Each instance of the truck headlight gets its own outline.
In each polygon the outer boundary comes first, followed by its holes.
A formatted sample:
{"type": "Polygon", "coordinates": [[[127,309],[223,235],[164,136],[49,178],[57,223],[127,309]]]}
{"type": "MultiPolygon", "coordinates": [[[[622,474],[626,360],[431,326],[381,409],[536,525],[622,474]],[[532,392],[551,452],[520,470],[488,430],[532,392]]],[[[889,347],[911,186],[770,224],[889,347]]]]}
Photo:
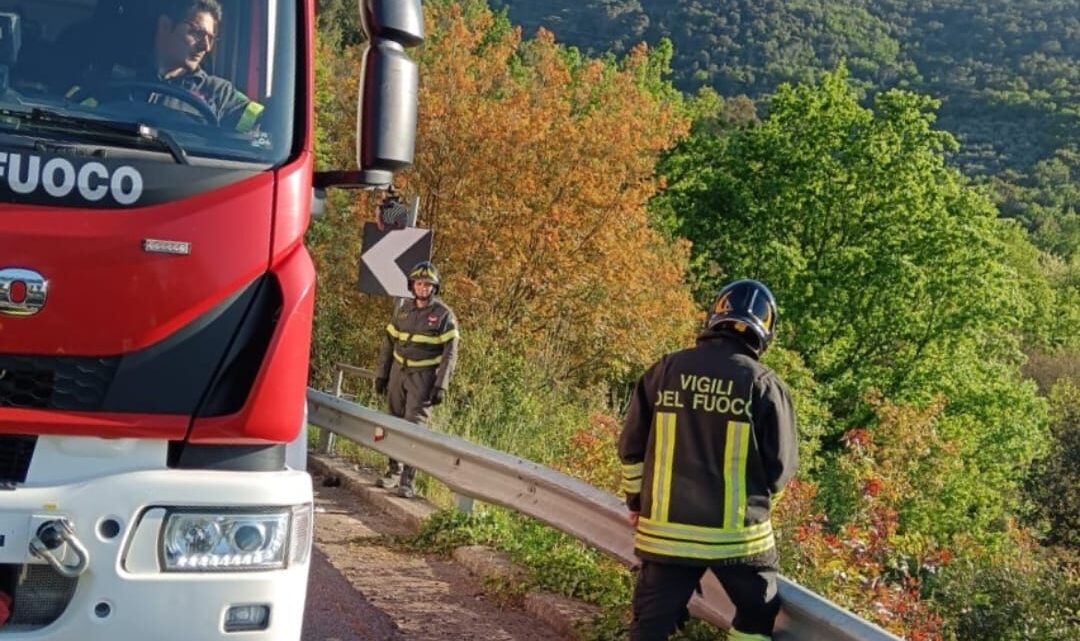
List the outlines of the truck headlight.
{"type": "Polygon", "coordinates": [[[226,571],[275,569],[285,567],[293,508],[284,508],[279,510],[251,513],[174,510],[167,514],[160,547],[164,570],[169,571],[226,571]]]}

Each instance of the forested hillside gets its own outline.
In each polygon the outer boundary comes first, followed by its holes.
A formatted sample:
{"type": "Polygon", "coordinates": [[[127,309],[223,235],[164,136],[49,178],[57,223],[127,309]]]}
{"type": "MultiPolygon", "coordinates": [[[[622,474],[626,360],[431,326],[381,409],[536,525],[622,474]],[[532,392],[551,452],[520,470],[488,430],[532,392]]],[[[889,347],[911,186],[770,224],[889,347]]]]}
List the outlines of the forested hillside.
{"type": "Polygon", "coordinates": [[[956,159],[971,173],[996,173],[1008,167],[1026,173],[1040,160],[1080,141],[1080,5],[1074,0],[492,0],[493,7],[508,7],[511,21],[522,25],[529,36],[541,25],[553,31],[557,39],[591,53],[623,53],[640,41],[654,43],[669,37],[675,45],[674,84],[687,91],[710,85],[726,97],[745,93],[756,99],[773,92],[780,83],[809,81],[845,58],[852,77],[861,87],[880,89],[907,87],[942,99],[941,126],[957,135],[963,145],[956,159]]]}

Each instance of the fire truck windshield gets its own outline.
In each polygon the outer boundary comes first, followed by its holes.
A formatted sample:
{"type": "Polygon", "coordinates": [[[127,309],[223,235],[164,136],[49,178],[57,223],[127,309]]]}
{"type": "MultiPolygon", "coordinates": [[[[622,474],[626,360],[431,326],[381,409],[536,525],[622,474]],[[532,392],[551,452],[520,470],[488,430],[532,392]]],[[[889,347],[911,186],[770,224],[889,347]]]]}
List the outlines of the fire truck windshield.
{"type": "Polygon", "coordinates": [[[33,149],[50,142],[105,150],[113,158],[129,153],[170,163],[211,165],[221,161],[251,163],[268,168],[286,161],[292,149],[297,60],[296,1],[285,0],[0,0],[0,146],[33,149]]]}

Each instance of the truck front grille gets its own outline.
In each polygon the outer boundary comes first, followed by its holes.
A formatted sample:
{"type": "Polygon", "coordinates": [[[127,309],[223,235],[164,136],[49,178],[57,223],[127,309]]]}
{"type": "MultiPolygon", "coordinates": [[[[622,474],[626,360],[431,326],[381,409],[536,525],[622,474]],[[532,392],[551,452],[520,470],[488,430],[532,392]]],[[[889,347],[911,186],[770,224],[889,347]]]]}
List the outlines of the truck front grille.
{"type": "Polygon", "coordinates": [[[0,408],[9,407],[28,409],[50,409],[80,411],[92,411],[100,408],[119,363],[119,357],[55,357],[0,354],[0,408]]]}
{"type": "Polygon", "coordinates": [[[24,483],[37,441],[37,436],[29,435],[0,435],[0,483],[24,483]]]}
{"type": "Polygon", "coordinates": [[[0,565],[0,589],[8,592],[12,597],[11,615],[3,629],[14,631],[35,629],[49,625],[59,618],[72,599],[78,579],[65,577],[57,573],[49,565],[33,565],[0,565]]]}

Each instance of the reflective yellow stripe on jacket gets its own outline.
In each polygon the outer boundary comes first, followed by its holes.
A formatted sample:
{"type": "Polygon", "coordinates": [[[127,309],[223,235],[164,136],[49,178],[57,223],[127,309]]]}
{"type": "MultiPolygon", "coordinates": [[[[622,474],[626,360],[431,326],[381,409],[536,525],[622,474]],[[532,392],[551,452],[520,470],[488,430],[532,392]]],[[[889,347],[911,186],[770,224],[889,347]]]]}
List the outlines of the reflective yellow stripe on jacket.
{"type": "Polygon", "coordinates": [[[254,127],[257,120],[264,110],[264,106],[254,101],[250,101],[246,106],[235,128],[236,132],[245,133],[251,131],[254,127]]]}
{"type": "Polygon", "coordinates": [[[452,329],[438,336],[432,336],[424,334],[412,334],[398,331],[393,324],[388,324],[386,330],[391,337],[402,342],[409,342],[438,345],[447,343],[454,339],[459,337],[459,333],[457,329],[452,329]]]}
{"type": "Polygon", "coordinates": [[[432,336],[421,334],[412,335],[412,336],[406,340],[417,343],[441,345],[459,337],[458,330],[455,328],[444,333],[438,336],[432,336]]]}
{"type": "Polygon", "coordinates": [[[642,479],[644,468],[644,463],[636,463],[632,464],[622,464],[622,477],[621,492],[628,494],[636,494],[641,492],[642,488],[642,479]]]}
{"type": "Polygon", "coordinates": [[[394,359],[399,363],[408,367],[425,367],[438,365],[442,360],[442,355],[429,359],[417,360],[407,359],[403,357],[395,351],[393,354],[394,359]]]}
{"type": "Polygon", "coordinates": [[[655,419],[656,439],[655,454],[652,473],[652,501],[651,512],[652,518],[665,523],[668,519],[671,488],[672,468],[675,444],[676,424],[676,417],[675,413],[658,412],[655,419]]]}
{"type": "Polygon", "coordinates": [[[658,521],[640,516],[635,536],[635,546],[645,552],[672,557],[716,560],[749,556],[767,551],[775,546],[775,540],[770,522],[735,529],[705,527],[658,521]]]}
{"type": "Polygon", "coordinates": [[[726,528],[740,528],[745,521],[747,500],[746,491],[746,467],[751,431],[751,424],[744,422],[729,421],[724,456],[724,483],[726,490],[724,510],[726,528]]]}
{"type": "MultiPolygon", "coordinates": [[[[652,489],[650,517],[640,516],[635,534],[635,546],[645,552],[666,556],[710,560],[728,559],[754,555],[767,551],[776,545],[770,521],[744,527],[746,505],[746,462],[751,434],[749,423],[730,422],[724,459],[724,484],[726,489],[723,507],[725,517],[723,527],[711,527],[670,522],[670,509],[673,465],[676,441],[677,414],[658,412],[655,418],[654,459],[652,463],[652,489]]],[[[624,488],[627,484],[627,468],[632,467],[624,465],[624,488]]]]}
{"type": "MultiPolygon", "coordinates": [[[[424,334],[412,334],[400,331],[390,322],[385,329],[390,337],[400,342],[431,345],[444,345],[459,337],[459,331],[455,328],[447,331],[442,334],[435,336],[424,334]]],[[[408,367],[424,367],[435,366],[442,362],[442,355],[427,359],[414,360],[405,358],[395,349],[393,353],[394,359],[399,363],[408,367]]]]}

